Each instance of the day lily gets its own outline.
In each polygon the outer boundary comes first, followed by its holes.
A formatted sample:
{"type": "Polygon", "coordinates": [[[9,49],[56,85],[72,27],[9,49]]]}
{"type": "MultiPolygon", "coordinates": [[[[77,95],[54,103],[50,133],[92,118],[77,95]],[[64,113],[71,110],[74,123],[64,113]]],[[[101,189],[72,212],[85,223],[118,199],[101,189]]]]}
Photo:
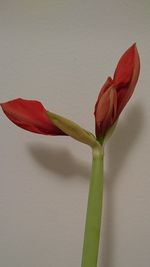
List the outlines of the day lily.
{"type": "Polygon", "coordinates": [[[108,77],[101,90],[100,91],[95,107],[95,126],[96,136],[84,129],[74,122],[59,115],[48,111],[44,107],[39,101],[33,100],[26,100],[20,98],[3,103],[0,104],[5,114],[13,123],[22,128],[31,132],[47,135],[64,135],[70,136],[75,139],[92,147],[93,156],[91,180],[90,187],[85,230],[83,250],[82,261],[82,267],[96,267],[98,254],[101,221],[103,186],[103,163],[104,145],[107,139],[112,133],[118,120],[120,114],[132,95],[136,85],[139,76],[140,66],[140,62],[138,52],[135,44],[133,44],[123,55],[120,59],[114,73],[113,79],[108,77]]]}

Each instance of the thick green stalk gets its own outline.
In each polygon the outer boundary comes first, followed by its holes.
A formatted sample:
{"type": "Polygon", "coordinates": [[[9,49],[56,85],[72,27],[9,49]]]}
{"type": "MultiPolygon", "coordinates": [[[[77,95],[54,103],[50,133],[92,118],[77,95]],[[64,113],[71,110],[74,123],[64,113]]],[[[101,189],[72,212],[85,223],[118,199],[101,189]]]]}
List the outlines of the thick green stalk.
{"type": "Polygon", "coordinates": [[[97,148],[96,147],[93,151],[92,173],[91,177],[89,193],[88,204],[86,218],[85,232],[84,237],[84,241],[82,259],[82,263],[81,267],[95,267],[97,266],[97,262],[99,246],[100,235],[101,221],[102,206],[103,186],[103,155],[101,150],[97,148]]]}

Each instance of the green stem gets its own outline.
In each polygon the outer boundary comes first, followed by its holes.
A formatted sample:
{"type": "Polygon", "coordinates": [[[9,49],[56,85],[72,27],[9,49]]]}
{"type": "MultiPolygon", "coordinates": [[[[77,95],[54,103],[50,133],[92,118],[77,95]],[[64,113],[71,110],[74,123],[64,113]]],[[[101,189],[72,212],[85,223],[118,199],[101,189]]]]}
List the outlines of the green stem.
{"type": "Polygon", "coordinates": [[[91,179],[89,193],[88,204],[87,211],[85,228],[84,241],[82,259],[82,263],[81,267],[95,267],[97,266],[97,262],[99,246],[100,235],[101,221],[102,206],[103,186],[103,155],[100,149],[96,148],[92,150],[94,151],[93,152],[92,172],[91,179]]]}

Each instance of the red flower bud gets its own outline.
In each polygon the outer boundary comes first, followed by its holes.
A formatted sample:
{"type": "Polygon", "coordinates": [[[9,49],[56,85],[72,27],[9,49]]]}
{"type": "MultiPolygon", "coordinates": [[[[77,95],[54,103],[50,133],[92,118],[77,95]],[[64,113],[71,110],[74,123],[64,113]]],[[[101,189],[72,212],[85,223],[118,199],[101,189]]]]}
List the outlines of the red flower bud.
{"type": "Polygon", "coordinates": [[[138,52],[135,44],[133,44],[123,55],[120,59],[116,68],[113,79],[109,77],[106,81],[99,94],[95,107],[95,112],[96,134],[97,138],[104,138],[107,132],[117,120],[121,112],[129,100],[133,92],[139,76],[140,66],[140,62],[138,52]]]}
{"type": "Polygon", "coordinates": [[[26,100],[19,98],[14,100],[3,103],[1,103],[1,106],[3,110],[6,115],[13,123],[22,128],[31,132],[47,135],[66,135],[59,128],[55,126],[55,125],[50,119],[48,116],[47,111],[39,101],[30,100],[26,100]]]}
{"type": "Polygon", "coordinates": [[[0,104],[3,110],[6,115],[13,123],[22,128],[31,132],[47,135],[68,135],[75,139],[92,147],[97,146],[97,141],[95,137],[89,132],[84,129],[74,122],[59,115],[51,112],[47,111],[39,101],[31,100],[27,100],[19,98],[17,99],[0,104]]]}

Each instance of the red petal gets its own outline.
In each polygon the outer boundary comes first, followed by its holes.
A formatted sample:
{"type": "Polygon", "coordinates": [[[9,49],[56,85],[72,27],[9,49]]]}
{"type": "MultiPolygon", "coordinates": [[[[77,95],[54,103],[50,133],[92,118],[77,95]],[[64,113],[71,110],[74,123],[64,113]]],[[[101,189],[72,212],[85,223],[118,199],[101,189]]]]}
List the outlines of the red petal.
{"type": "Polygon", "coordinates": [[[46,109],[43,106],[39,101],[30,100],[26,100],[19,98],[14,100],[3,103],[1,105],[2,108],[7,117],[15,124],[20,127],[24,129],[35,133],[47,135],[66,135],[60,129],[56,127],[53,123],[48,117],[46,109]]]}
{"type": "Polygon", "coordinates": [[[104,136],[109,128],[110,128],[115,121],[116,117],[117,107],[117,95],[116,90],[114,87],[110,87],[101,97],[97,106],[97,109],[95,114],[96,124],[96,135],[97,137],[102,136],[104,136]]]}
{"type": "Polygon", "coordinates": [[[106,81],[102,87],[98,96],[97,103],[96,101],[95,107],[95,111],[94,112],[95,116],[99,116],[97,114],[99,113],[97,111],[99,102],[103,94],[109,89],[112,84],[112,80],[111,77],[108,77],[106,81]]]}
{"type": "Polygon", "coordinates": [[[136,45],[134,44],[126,51],[120,59],[117,66],[114,74],[114,78],[113,80],[116,87],[120,86],[124,86],[128,84],[131,80],[133,72],[135,61],[134,63],[135,51],[136,45]]]}
{"type": "Polygon", "coordinates": [[[115,71],[113,82],[117,89],[118,93],[118,112],[117,110],[118,115],[118,117],[124,107],[127,103],[132,95],[134,90],[139,76],[140,68],[140,62],[138,52],[136,46],[136,44],[134,44],[126,51],[119,61],[119,62],[115,71]]]}

